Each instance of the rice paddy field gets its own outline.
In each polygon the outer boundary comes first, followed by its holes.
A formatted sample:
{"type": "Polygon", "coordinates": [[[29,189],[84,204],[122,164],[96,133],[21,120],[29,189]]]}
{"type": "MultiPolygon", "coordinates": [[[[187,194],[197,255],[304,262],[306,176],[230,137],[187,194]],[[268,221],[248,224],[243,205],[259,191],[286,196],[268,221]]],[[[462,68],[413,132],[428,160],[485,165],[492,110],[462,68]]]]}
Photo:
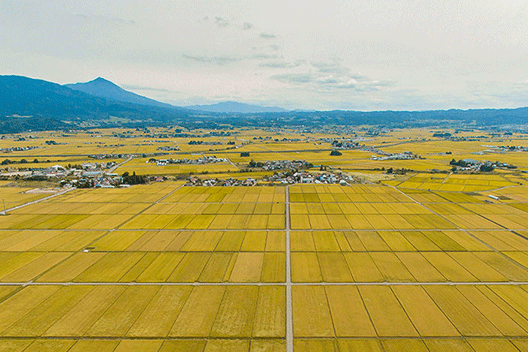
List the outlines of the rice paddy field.
{"type": "MultiPolygon", "coordinates": [[[[8,215],[0,217],[0,352],[9,351],[207,351],[528,351],[528,189],[525,176],[518,172],[497,172],[490,174],[459,174],[419,171],[378,183],[352,184],[348,186],[306,184],[247,187],[190,187],[177,180],[115,189],[75,189],[63,194],[27,193],[33,189],[0,182],[0,197],[5,200],[8,215]]],[[[370,155],[363,151],[344,151],[342,158],[329,157],[324,145],[298,141],[290,143],[280,141],[243,145],[255,161],[297,159],[359,170],[370,155]]],[[[462,156],[481,146],[474,142],[442,145],[424,141],[422,150],[436,154],[448,148],[462,156]]],[[[109,141],[115,130],[100,130],[102,137],[82,136],[79,149],[96,150],[93,140],[109,141]]],[[[366,142],[374,145],[393,144],[410,135],[404,131],[394,131],[392,135],[366,142]]],[[[113,151],[142,150],[135,139],[122,141],[123,146],[110,147],[113,151]]],[[[138,158],[118,172],[154,167],[138,158]]],[[[272,135],[264,131],[242,131],[237,140],[272,135]]],[[[248,159],[232,151],[224,155],[241,167],[248,159]]],[[[449,157],[418,160],[449,168],[449,157]]],[[[418,147],[420,142],[390,146],[395,151],[418,147]]],[[[185,152],[194,152],[211,146],[181,145],[185,152]]],[[[65,145],[41,148],[64,153],[65,145]]],[[[426,131],[418,130],[415,138],[427,137],[426,131]]],[[[49,133],[46,138],[69,139],[49,133]]],[[[156,150],[155,143],[144,150],[156,150]]]]}
{"type": "MultiPolygon", "coordinates": [[[[0,211],[4,211],[4,207],[9,208],[24,204],[44,198],[50,195],[50,193],[44,193],[34,192],[34,188],[24,187],[9,187],[9,185],[13,183],[9,182],[2,186],[0,183],[0,197],[1,207],[0,211]]],[[[52,194],[57,192],[51,192],[52,194]]]]}
{"type": "Polygon", "coordinates": [[[298,185],[286,187],[187,187],[177,181],[120,189],[76,190],[14,210],[0,221],[0,351],[179,351],[286,351],[290,345],[296,351],[350,351],[361,350],[388,351],[499,350],[524,351],[528,345],[528,228],[525,189],[521,186],[509,187],[495,193],[512,200],[485,202],[485,193],[450,192],[379,185],[334,186],[328,185],[298,185]]]}

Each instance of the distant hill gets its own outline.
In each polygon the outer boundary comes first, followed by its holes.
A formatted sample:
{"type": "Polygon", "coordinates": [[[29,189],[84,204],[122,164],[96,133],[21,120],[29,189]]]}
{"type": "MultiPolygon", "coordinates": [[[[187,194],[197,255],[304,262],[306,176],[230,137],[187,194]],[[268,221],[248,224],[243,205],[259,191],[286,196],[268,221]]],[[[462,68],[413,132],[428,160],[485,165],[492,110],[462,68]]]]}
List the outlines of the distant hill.
{"type": "Polygon", "coordinates": [[[33,130],[47,130],[92,127],[125,127],[178,125],[189,129],[214,128],[222,129],[235,127],[264,126],[275,127],[337,125],[372,125],[399,128],[422,126],[462,126],[485,127],[503,125],[528,125],[528,108],[506,109],[445,110],[423,111],[375,111],[371,112],[351,111],[286,111],[280,108],[266,107],[230,102],[201,106],[192,106],[193,111],[161,103],[123,90],[109,81],[101,79],[74,86],[93,89],[94,94],[107,94],[103,97],[91,94],[51,82],[20,76],[0,76],[0,133],[12,133],[33,130]]]}
{"type": "Polygon", "coordinates": [[[87,120],[107,120],[114,117],[137,121],[172,121],[177,118],[186,117],[189,113],[184,109],[170,106],[169,108],[128,103],[92,95],[51,82],[20,76],[0,76],[0,133],[9,133],[27,130],[40,130],[61,128],[61,126],[72,127],[87,120]]]}
{"type": "Polygon", "coordinates": [[[99,97],[122,102],[152,106],[170,108],[174,107],[172,105],[160,102],[125,90],[112,82],[100,77],[99,77],[91,81],[83,83],[67,84],[65,86],[71,89],[93,95],[99,97]]]}
{"type": "Polygon", "coordinates": [[[202,105],[186,106],[185,108],[192,110],[209,112],[220,113],[265,113],[284,112],[289,111],[278,107],[267,107],[235,102],[229,101],[210,105],[202,105]]]}

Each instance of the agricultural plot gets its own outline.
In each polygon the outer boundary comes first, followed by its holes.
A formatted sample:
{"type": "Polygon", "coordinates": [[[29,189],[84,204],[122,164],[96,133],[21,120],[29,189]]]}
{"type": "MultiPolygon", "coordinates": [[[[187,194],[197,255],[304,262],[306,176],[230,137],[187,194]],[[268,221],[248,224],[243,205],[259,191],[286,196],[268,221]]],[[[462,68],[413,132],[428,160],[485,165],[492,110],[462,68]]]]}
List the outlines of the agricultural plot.
{"type": "Polygon", "coordinates": [[[366,187],[362,186],[354,187],[306,186],[301,188],[292,187],[290,199],[291,203],[292,229],[312,229],[319,230],[328,229],[332,230],[355,229],[367,230],[374,229],[455,229],[454,225],[411,199],[404,194],[395,189],[387,187],[366,187]]]}
{"type": "Polygon", "coordinates": [[[447,176],[440,174],[425,174],[421,173],[414,176],[403,182],[398,184],[398,187],[406,188],[452,192],[476,192],[496,189],[516,185],[501,175],[481,175],[451,174],[447,176]]]}
{"type": "Polygon", "coordinates": [[[515,341],[509,337],[527,335],[525,313],[515,313],[520,309],[519,302],[511,293],[506,303],[504,293],[513,289],[521,296],[526,295],[526,286],[510,285],[515,282],[522,284],[528,277],[528,261],[525,253],[528,243],[521,232],[510,230],[523,227],[512,221],[514,214],[524,218],[522,206],[510,211],[511,205],[486,203],[480,195],[423,191],[406,191],[408,197],[400,198],[401,193],[392,188],[381,189],[357,187],[332,189],[328,186],[303,186],[298,189],[290,187],[290,205],[292,229],[290,233],[293,292],[293,322],[296,351],[354,349],[403,351],[411,347],[420,350],[444,350],[448,348],[465,348],[469,351],[478,351],[497,346],[513,350],[522,349],[525,339],[515,341]],[[494,341],[484,342],[484,337],[494,337],[494,341]],[[393,215],[403,217],[404,222],[393,215]]]}
{"type": "Polygon", "coordinates": [[[15,187],[10,187],[6,186],[2,187],[0,185],[0,201],[2,202],[0,205],[0,211],[4,211],[4,204],[6,209],[8,209],[22,204],[40,199],[46,197],[50,195],[49,193],[32,193],[33,188],[15,187]]]}
{"type": "Polygon", "coordinates": [[[528,245],[523,200],[485,202],[484,195],[371,185],[348,186],[300,185],[285,187],[185,187],[179,182],[110,190],[78,190],[19,209],[0,221],[0,351],[258,351],[347,351],[352,350],[397,351],[491,350],[524,351],[528,345],[528,245]]]}
{"type": "Polygon", "coordinates": [[[253,188],[231,187],[213,187],[209,188],[189,187],[182,187],[164,199],[122,226],[123,229],[158,229],[177,230],[182,229],[193,230],[204,229],[219,230],[223,229],[236,230],[252,229],[257,230],[273,230],[284,229],[285,223],[285,197],[284,188],[263,187],[253,188]]]}

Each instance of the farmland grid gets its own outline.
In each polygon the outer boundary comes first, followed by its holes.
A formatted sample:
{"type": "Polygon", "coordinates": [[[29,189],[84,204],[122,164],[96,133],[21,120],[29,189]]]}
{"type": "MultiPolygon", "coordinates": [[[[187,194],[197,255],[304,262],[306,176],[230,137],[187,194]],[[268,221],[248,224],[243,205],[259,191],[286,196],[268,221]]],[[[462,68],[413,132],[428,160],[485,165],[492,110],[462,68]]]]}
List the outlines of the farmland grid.
{"type": "MultiPolygon", "coordinates": [[[[145,282],[106,282],[92,281],[74,282],[34,281],[64,262],[67,258],[31,280],[20,282],[0,282],[0,287],[17,286],[21,288],[0,299],[0,304],[17,294],[22,289],[26,287],[46,287],[51,285],[61,287],[81,287],[85,286],[104,287],[168,287],[172,286],[195,287],[285,287],[285,331],[284,335],[286,351],[291,352],[294,347],[294,340],[319,340],[324,342],[327,336],[317,336],[295,335],[294,314],[300,311],[294,307],[293,301],[295,297],[291,290],[296,287],[303,288],[320,287],[324,290],[328,287],[423,287],[427,286],[450,287],[467,287],[510,286],[524,288],[528,285],[528,281],[448,281],[444,282],[428,281],[404,282],[338,282],[322,280],[318,282],[292,280],[292,259],[291,232],[310,232],[314,233],[328,231],[320,229],[291,229],[290,201],[290,187],[285,187],[284,229],[285,243],[284,251],[285,257],[285,277],[284,282],[210,282],[167,282],[163,281],[145,282]]],[[[497,229],[473,229],[469,230],[459,226],[446,217],[416,200],[411,196],[394,187],[391,187],[437,216],[454,225],[454,228],[438,229],[407,229],[399,231],[405,232],[460,231],[489,249],[514,265],[520,265],[511,258],[471,233],[475,231],[487,231],[492,232],[507,231],[514,234],[520,238],[526,239],[515,231],[527,230],[521,228],[517,230],[512,229],[488,219],[501,227],[497,229]]],[[[118,227],[132,220],[176,193],[183,186],[179,186],[152,203],[132,217],[125,220],[113,229],[75,229],[75,231],[101,231],[104,233],[84,247],[90,247],[111,234],[130,231],[118,227]]],[[[66,337],[54,336],[41,336],[41,339],[68,339],[89,340],[95,337],[71,336],[66,337]]],[[[331,231],[352,231],[356,232],[379,231],[394,231],[394,229],[335,229],[331,231]]],[[[97,337],[105,340],[143,339],[143,337],[126,336],[126,338],[108,335],[97,337]]],[[[1,336],[0,340],[29,339],[24,335],[1,336]]],[[[209,229],[190,230],[186,229],[176,229],[181,232],[219,232],[219,230],[209,229]]],[[[433,336],[404,336],[408,340],[418,339],[423,340],[440,338],[433,336]]],[[[348,336],[349,339],[379,340],[381,337],[363,336],[348,336]]],[[[182,340],[177,336],[166,336],[162,337],[149,337],[149,339],[182,340]]],[[[166,229],[140,229],[144,233],[174,231],[166,229]]],[[[99,250],[95,249],[92,253],[125,253],[125,251],[99,250]]],[[[526,340],[525,334],[515,335],[509,334],[508,338],[526,340]]],[[[459,336],[448,336],[449,339],[459,340],[468,338],[464,333],[459,336]]],[[[472,338],[485,340],[498,337],[494,336],[477,336],[472,338]]],[[[235,230],[235,232],[257,232],[263,230],[253,229],[235,230]]],[[[218,336],[209,336],[208,339],[230,339],[230,337],[218,336]]],[[[209,251],[186,251],[178,250],[183,253],[206,253],[209,251]]],[[[383,336],[383,340],[398,339],[398,336],[383,336]]],[[[377,253],[367,249],[359,252],[377,253]]],[[[269,338],[256,336],[255,340],[269,338]]],[[[38,229],[45,232],[54,229],[38,229]]],[[[332,330],[337,331],[338,327],[333,325],[332,330]]],[[[6,228],[5,232],[17,231],[6,228]]],[[[248,253],[257,253],[260,251],[248,251],[248,253]]],[[[326,253],[324,250],[316,253],[326,253]]],[[[74,231],[66,229],[65,232],[74,231]]]]}

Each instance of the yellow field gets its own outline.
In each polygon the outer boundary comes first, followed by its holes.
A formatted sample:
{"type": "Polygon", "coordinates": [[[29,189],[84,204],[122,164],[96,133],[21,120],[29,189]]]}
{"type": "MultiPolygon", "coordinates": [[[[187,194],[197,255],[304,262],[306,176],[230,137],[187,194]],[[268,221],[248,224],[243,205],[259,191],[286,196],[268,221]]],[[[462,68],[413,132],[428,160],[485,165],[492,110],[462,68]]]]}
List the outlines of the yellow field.
{"type": "MultiPolygon", "coordinates": [[[[70,144],[43,146],[41,138],[24,142],[36,146],[34,159],[53,154],[50,160],[90,160],[73,154],[123,153],[155,153],[159,147],[179,146],[180,150],[166,155],[173,158],[197,158],[204,154],[225,157],[235,164],[175,165],[160,167],[144,162],[149,159],[139,155],[116,170],[157,175],[209,172],[200,178],[266,177],[274,171],[245,171],[249,161],[286,160],[299,159],[349,172],[363,182],[346,186],[315,184],[245,187],[191,187],[178,180],[119,189],[78,189],[9,212],[0,218],[0,351],[273,351],[290,352],[286,337],[293,337],[293,351],[528,351],[528,212],[528,185],[522,170],[528,170],[528,163],[521,153],[482,151],[485,145],[503,145],[497,141],[446,141],[433,138],[431,129],[392,130],[361,142],[391,153],[412,151],[426,159],[373,161],[371,151],[345,149],[340,157],[329,156],[330,143],[316,140],[330,135],[290,134],[286,137],[301,139],[294,142],[281,141],[285,133],[236,129],[232,136],[203,138],[220,145],[188,145],[190,138],[168,138],[158,142],[138,131],[130,130],[131,139],[116,137],[123,130],[94,130],[99,137],[84,132],[74,133],[78,145],[73,152],[73,138],[50,132],[37,132],[38,136],[70,144]],[[497,170],[491,174],[450,173],[450,159],[473,158],[509,162],[519,167],[515,170],[497,170]],[[389,175],[374,168],[411,168],[405,175],[389,175]],[[400,141],[408,137],[425,139],[408,144],[400,141]],[[227,151],[227,141],[234,141],[239,148],[227,151]],[[240,151],[251,152],[249,157],[240,157],[240,151]]],[[[8,208],[40,199],[50,194],[26,193],[35,186],[0,181],[0,196],[8,208]]],[[[515,134],[511,143],[528,145],[524,136],[515,134]]],[[[485,131],[458,133],[473,138],[485,131]]],[[[1,140],[0,146],[21,143],[1,140]]],[[[17,160],[16,152],[5,156],[17,160]]]]}

